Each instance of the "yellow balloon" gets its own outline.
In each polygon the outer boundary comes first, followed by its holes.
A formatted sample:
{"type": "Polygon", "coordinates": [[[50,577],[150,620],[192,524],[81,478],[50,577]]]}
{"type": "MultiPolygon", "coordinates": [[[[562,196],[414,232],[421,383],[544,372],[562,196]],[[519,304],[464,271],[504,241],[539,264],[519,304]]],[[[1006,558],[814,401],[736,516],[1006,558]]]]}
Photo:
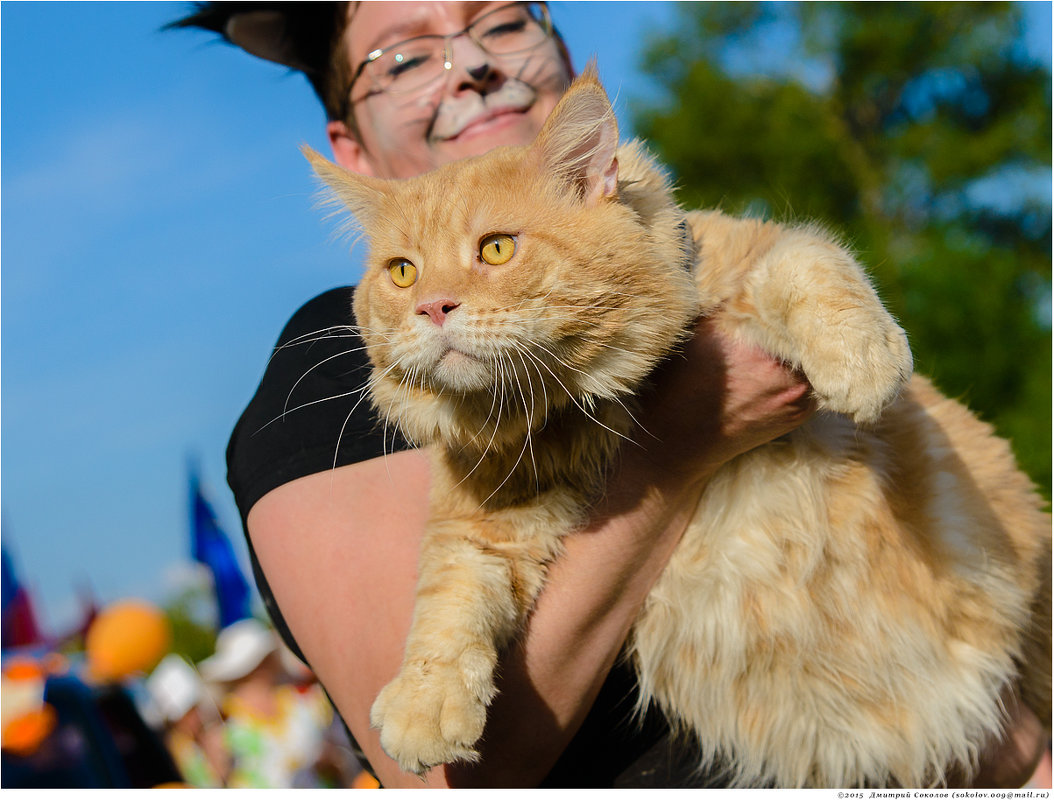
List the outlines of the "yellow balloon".
{"type": "Polygon", "coordinates": [[[88,668],[92,678],[102,681],[118,681],[134,673],[150,671],[167,652],[171,639],[170,627],[163,613],[155,606],[145,601],[130,599],[113,603],[98,615],[87,632],[85,646],[88,668]]]}

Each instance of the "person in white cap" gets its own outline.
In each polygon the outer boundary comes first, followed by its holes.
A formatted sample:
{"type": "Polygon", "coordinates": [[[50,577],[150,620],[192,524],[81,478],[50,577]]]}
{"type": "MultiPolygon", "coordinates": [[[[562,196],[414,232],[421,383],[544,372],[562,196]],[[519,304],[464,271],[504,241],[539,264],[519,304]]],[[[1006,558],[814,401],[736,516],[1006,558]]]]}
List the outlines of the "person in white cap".
{"type": "Polygon", "coordinates": [[[279,644],[273,632],[256,619],[250,618],[238,621],[223,629],[218,635],[214,654],[199,664],[201,675],[208,683],[223,684],[248,678],[264,661],[270,655],[277,652],[279,644]]]}
{"type": "Polygon", "coordinates": [[[146,681],[146,688],[156,711],[163,722],[165,742],[185,782],[193,787],[204,788],[221,788],[230,762],[223,740],[223,728],[218,709],[197,672],[182,657],[170,653],[157,666],[146,681]]]}
{"type": "Polygon", "coordinates": [[[224,718],[224,741],[232,759],[225,786],[240,788],[292,788],[294,775],[303,768],[312,766],[322,753],[325,730],[333,716],[326,697],[317,684],[299,689],[286,682],[280,643],[274,631],[255,619],[244,619],[220,631],[214,655],[200,663],[201,676],[208,682],[219,686],[223,692],[220,705],[224,718]]]}

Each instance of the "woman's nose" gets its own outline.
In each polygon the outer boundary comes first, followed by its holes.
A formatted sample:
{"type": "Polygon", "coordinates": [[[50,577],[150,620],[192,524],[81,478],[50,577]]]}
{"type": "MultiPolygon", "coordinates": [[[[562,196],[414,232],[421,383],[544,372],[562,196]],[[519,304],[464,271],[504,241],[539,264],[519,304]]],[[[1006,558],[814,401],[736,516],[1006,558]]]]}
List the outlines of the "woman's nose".
{"type": "Polygon", "coordinates": [[[482,89],[492,82],[497,70],[494,57],[481,48],[468,35],[462,35],[453,40],[450,45],[456,88],[467,88],[482,89]]]}
{"type": "Polygon", "coordinates": [[[474,67],[468,67],[466,70],[472,80],[476,81],[480,81],[484,80],[491,70],[490,64],[487,61],[474,67]]]}

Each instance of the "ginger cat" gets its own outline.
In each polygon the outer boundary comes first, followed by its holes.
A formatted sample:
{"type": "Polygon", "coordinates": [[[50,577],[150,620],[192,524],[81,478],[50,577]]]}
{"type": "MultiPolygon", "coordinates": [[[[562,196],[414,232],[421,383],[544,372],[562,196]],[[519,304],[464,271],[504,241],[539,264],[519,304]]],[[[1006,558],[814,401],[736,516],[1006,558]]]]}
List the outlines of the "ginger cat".
{"type": "Polygon", "coordinates": [[[370,391],[381,418],[433,452],[432,516],[422,549],[414,618],[400,674],[377,697],[370,716],[386,751],[409,771],[476,756],[499,653],[518,634],[566,533],[581,524],[623,439],[633,432],[633,395],[656,364],[677,347],[699,315],[710,315],[727,335],[749,340],[805,371],[821,410],[799,430],[732,460],[709,483],[686,533],[639,615],[626,646],[640,679],[641,705],[657,700],[675,728],[697,739],[701,768],[719,759],[734,784],[786,786],[939,785],[951,769],[970,770],[981,744],[1004,723],[1000,694],[1012,684],[1049,727],[1050,714],[1050,517],[1005,445],[987,426],[913,373],[907,340],[851,255],[817,230],[682,210],[673,202],[667,178],[638,142],[621,146],[608,98],[591,68],[569,90],[531,146],[501,148],[406,181],[355,176],[306,150],[316,171],[365,228],[371,252],[353,307],[374,368],[370,391]]]}

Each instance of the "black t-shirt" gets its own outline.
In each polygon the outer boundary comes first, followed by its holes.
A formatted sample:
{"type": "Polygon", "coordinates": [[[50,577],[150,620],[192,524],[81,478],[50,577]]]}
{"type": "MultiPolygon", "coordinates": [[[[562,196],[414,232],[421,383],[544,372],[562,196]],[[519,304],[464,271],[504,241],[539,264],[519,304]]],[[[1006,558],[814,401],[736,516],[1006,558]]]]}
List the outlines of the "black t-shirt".
{"type": "MultiPolygon", "coordinates": [[[[308,302],[291,319],[282,332],[259,387],[235,427],[227,449],[228,477],[244,526],[250,509],[264,494],[292,480],[410,447],[395,433],[383,430],[363,392],[370,369],[361,339],[354,332],[351,286],[328,291],[308,302]]],[[[649,710],[641,721],[634,718],[636,683],[631,667],[621,663],[613,668],[583,725],[544,782],[548,787],[707,787],[714,777],[696,776],[688,750],[669,736],[668,726],[657,710],[649,710]]],[[[297,655],[304,658],[282,616],[246,533],[253,573],[265,606],[282,638],[297,655]]]]}

